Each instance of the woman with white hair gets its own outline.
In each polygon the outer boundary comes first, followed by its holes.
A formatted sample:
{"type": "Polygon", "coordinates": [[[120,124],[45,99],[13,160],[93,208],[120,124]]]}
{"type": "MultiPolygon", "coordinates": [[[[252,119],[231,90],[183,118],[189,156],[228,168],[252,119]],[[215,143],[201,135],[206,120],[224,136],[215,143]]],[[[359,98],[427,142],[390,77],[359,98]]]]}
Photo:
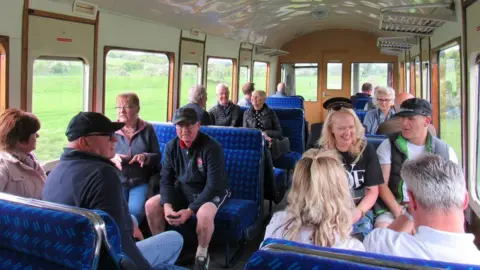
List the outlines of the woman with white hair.
{"type": "Polygon", "coordinates": [[[329,111],[318,144],[320,148],[330,150],[335,150],[340,154],[347,175],[348,185],[353,195],[353,199],[356,206],[352,212],[352,218],[354,225],[354,233],[360,236],[364,236],[370,232],[373,228],[373,211],[371,210],[377,200],[379,192],[379,185],[384,183],[381,170],[375,148],[366,141],[364,134],[364,129],[359,119],[353,110],[351,100],[344,98],[332,98],[324,103],[324,108],[329,111]]]}
{"type": "Polygon", "coordinates": [[[364,119],[363,123],[366,128],[366,134],[376,134],[379,125],[385,121],[390,119],[395,114],[394,103],[395,97],[395,93],[392,88],[378,87],[374,94],[374,103],[377,108],[372,110],[368,111],[364,119]]]}
{"type": "Polygon", "coordinates": [[[352,229],[352,212],[354,208],[352,197],[349,190],[347,178],[337,152],[332,150],[311,149],[303,154],[302,158],[296,165],[294,172],[291,191],[288,196],[288,204],[285,210],[275,213],[266,229],[265,238],[277,238],[320,246],[365,251],[361,242],[350,236],[352,229]]]}
{"type": "Polygon", "coordinates": [[[260,129],[266,141],[272,142],[272,139],[280,138],[282,135],[282,129],[278,118],[275,112],[265,103],[267,96],[265,92],[266,91],[258,90],[253,91],[251,99],[252,105],[248,110],[244,112],[243,121],[243,127],[249,128],[260,129]]]}

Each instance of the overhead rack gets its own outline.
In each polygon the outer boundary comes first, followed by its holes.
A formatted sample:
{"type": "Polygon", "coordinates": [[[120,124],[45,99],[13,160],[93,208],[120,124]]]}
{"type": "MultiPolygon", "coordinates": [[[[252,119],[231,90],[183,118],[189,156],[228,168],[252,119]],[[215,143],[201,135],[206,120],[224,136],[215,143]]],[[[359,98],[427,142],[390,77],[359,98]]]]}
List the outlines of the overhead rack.
{"type": "Polygon", "coordinates": [[[386,37],[381,37],[377,38],[377,47],[381,49],[381,53],[388,54],[392,54],[397,55],[402,52],[408,50],[414,45],[418,44],[418,36],[412,36],[414,35],[410,36],[406,36],[386,37]]]}
{"type": "Polygon", "coordinates": [[[288,52],[283,50],[268,48],[269,47],[260,46],[256,45],[258,46],[255,46],[255,54],[260,55],[266,55],[271,57],[275,56],[279,56],[288,54],[288,52]]]}
{"type": "Polygon", "coordinates": [[[433,34],[434,30],[441,26],[446,22],[457,22],[457,17],[455,11],[455,5],[453,1],[446,1],[446,2],[427,4],[423,4],[405,5],[386,7],[381,10],[379,21],[379,29],[383,31],[411,34],[421,36],[429,36],[433,34]]]}

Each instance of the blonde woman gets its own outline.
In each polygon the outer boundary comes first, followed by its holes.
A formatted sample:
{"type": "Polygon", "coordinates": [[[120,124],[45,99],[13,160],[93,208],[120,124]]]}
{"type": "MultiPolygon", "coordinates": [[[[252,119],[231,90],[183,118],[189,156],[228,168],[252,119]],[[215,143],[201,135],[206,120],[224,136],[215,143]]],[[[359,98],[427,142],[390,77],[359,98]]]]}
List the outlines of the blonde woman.
{"type": "Polygon", "coordinates": [[[332,98],[324,103],[324,108],[329,110],[318,144],[320,148],[328,150],[335,150],[340,154],[344,168],[347,174],[348,187],[350,188],[356,207],[352,212],[352,219],[354,224],[354,233],[360,233],[364,236],[373,229],[373,214],[371,210],[377,199],[379,192],[379,185],[384,183],[381,170],[376,152],[373,146],[368,144],[364,136],[364,129],[360,121],[352,109],[352,104],[350,100],[345,98],[332,98]]]}
{"type": "Polygon", "coordinates": [[[379,125],[385,121],[393,117],[395,113],[394,103],[395,97],[395,93],[392,88],[378,87],[375,92],[373,100],[377,108],[372,110],[368,111],[364,119],[363,123],[365,126],[367,134],[376,134],[379,125]]]}
{"type": "Polygon", "coordinates": [[[364,251],[363,243],[349,236],[352,230],[352,218],[351,213],[354,207],[352,198],[349,190],[345,173],[336,151],[328,150],[311,149],[303,154],[302,158],[297,164],[294,171],[292,187],[288,197],[288,205],[285,210],[275,213],[266,229],[265,238],[277,238],[320,246],[364,251]]]}

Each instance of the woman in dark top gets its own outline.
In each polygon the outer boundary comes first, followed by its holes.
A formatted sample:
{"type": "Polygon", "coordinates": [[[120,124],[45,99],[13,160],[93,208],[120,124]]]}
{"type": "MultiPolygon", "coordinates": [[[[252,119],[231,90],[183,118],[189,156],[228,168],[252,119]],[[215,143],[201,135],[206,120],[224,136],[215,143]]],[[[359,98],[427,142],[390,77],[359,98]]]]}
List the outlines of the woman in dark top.
{"type": "Polygon", "coordinates": [[[381,170],[375,150],[373,146],[368,144],[365,136],[365,131],[360,121],[352,109],[351,101],[343,98],[334,98],[324,103],[324,108],[330,111],[324,123],[324,127],[322,131],[322,135],[318,143],[319,147],[326,149],[333,149],[338,151],[342,157],[345,170],[347,174],[348,184],[357,207],[353,210],[354,233],[360,232],[364,235],[373,229],[373,213],[371,210],[377,199],[379,191],[378,186],[384,182],[381,170]]]}
{"type": "Polygon", "coordinates": [[[124,93],[117,96],[117,113],[119,122],[125,122],[125,127],[115,133],[117,140],[115,147],[116,155],[112,160],[115,164],[123,173],[122,184],[123,184],[125,197],[128,203],[130,213],[137,219],[137,223],[140,224],[145,216],[145,210],[144,206],[149,186],[149,179],[159,173],[160,152],[158,140],[152,125],[147,123],[139,118],[140,104],[138,96],[134,93],[124,93]]]}
{"type": "Polygon", "coordinates": [[[282,129],[278,118],[274,111],[268,107],[265,103],[267,97],[265,92],[260,90],[255,90],[252,94],[252,106],[244,113],[243,122],[243,127],[250,128],[260,129],[266,141],[271,142],[273,139],[282,137],[282,129]]]}

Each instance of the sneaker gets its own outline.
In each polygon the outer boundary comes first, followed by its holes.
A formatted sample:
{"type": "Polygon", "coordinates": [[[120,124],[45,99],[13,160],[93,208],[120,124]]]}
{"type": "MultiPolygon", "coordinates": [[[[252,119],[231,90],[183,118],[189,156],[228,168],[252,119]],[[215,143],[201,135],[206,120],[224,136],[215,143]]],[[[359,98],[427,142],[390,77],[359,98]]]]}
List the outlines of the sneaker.
{"type": "Polygon", "coordinates": [[[196,257],[195,262],[194,270],[204,270],[208,269],[210,259],[210,255],[208,253],[206,258],[202,256],[196,257]]]}

